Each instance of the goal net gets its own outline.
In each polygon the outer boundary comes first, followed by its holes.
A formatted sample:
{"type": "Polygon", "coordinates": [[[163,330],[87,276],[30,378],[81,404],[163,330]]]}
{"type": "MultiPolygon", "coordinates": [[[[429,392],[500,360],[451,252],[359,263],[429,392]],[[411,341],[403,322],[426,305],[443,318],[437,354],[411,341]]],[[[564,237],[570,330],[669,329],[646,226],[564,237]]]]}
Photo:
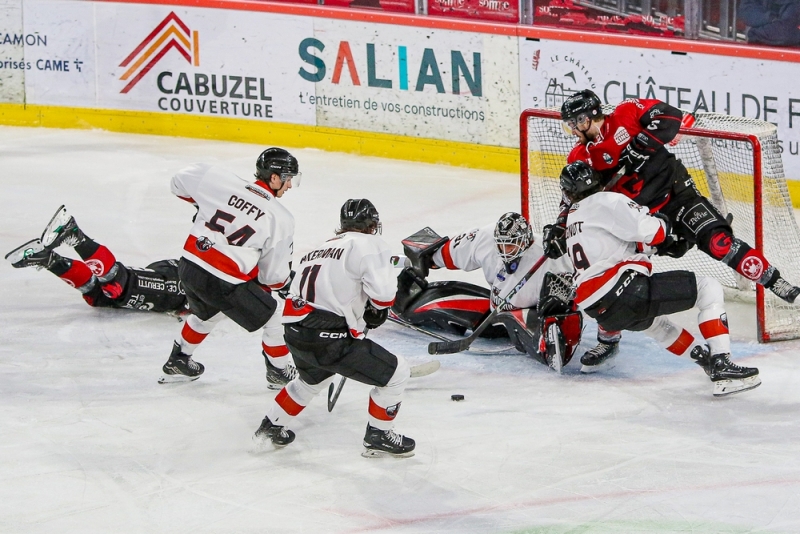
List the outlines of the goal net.
{"type": "MultiPolygon", "coordinates": [[[[692,176],[699,190],[724,214],[732,214],[734,234],[763,253],[789,282],[800,284],[800,236],[785,178],[775,125],[762,121],[713,113],[697,113],[694,127],[681,129],[678,138],[666,147],[681,160],[692,176]]],[[[540,235],[544,224],[554,223],[558,215],[561,196],[558,178],[576,139],[562,128],[559,111],[555,109],[527,109],[520,116],[522,212],[540,235]]],[[[694,248],[680,259],[653,256],[654,269],[659,272],[676,269],[692,270],[699,275],[712,276],[726,286],[726,296],[754,301],[757,309],[758,335],[761,342],[800,338],[800,307],[786,303],[761,286],[744,279],[728,267],[694,248]]],[[[604,113],[610,113],[614,106],[604,106],[604,113]]]]}

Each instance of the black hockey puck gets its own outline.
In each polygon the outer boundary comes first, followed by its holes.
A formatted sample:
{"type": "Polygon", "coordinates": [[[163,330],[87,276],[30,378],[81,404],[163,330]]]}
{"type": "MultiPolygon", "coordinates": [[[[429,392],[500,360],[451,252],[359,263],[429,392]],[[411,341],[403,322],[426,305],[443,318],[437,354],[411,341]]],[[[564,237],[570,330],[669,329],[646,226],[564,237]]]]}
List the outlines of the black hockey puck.
{"type": "Polygon", "coordinates": [[[454,394],[452,395],[451,396],[451,400],[456,401],[463,401],[465,398],[463,394],[454,394]]]}

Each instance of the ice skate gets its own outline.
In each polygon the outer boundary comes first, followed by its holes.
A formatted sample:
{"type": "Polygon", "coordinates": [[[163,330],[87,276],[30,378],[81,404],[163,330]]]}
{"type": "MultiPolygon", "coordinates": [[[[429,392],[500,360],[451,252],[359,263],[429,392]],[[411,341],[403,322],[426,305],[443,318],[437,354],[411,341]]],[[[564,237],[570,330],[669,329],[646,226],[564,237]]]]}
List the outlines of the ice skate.
{"type": "Polygon", "coordinates": [[[710,365],[710,354],[709,350],[707,346],[697,345],[692,350],[690,354],[691,359],[696,363],[702,367],[707,375],[710,376],[711,372],[710,365]]]}
{"type": "Polygon", "coordinates": [[[58,256],[52,251],[45,248],[40,239],[34,239],[9,252],[5,257],[12,265],[15,268],[35,267],[37,270],[50,267],[58,256]]]}
{"type": "Polygon", "coordinates": [[[255,433],[252,439],[257,446],[261,447],[269,441],[277,448],[282,448],[293,442],[295,438],[295,433],[287,429],[283,426],[273,424],[269,418],[265,416],[259,428],[255,433]]]}
{"type": "Polygon", "coordinates": [[[272,364],[266,354],[263,353],[265,361],[266,369],[266,379],[268,383],[268,389],[273,390],[280,390],[287,384],[297,376],[297,370],[292,363],[288,363],[284,369],[280,369],[272,364]]]}
{"type": "Polygon", "coordinates": [[[159,384],[193,381],[199,378],[204,373],[204,366],[200,363],[195,361],[188,355],[181,353],[179,343],[174,343],[173,349],[168,360],[164,365],[162,369],[164,375],[158,380],[159,384]]]}
{"type": "Polygon", "coordinates": [[[709,375],[714,385],[713,395],[717,397],[733,394],[753,389],[759,386],[761,382],[758,369],[739,366],[731,362],[729,358],[730,354],[725,353],[711,356],[709,364],[709,375]]]}
{"type": "Polygon", "coordinates": [[[776,295],[783,300],[789,303],[794,303],[800,293],[800,287],[794,286],[781,277],[779,275],[773,282],[766,287],[772,291],[776,295]]]}
{"type": "Polygon", "coordinates": [[[616,342],[608,343],[601,341],[593,348],[585,353],[580,359],[582,366],[581,373],[594,373],[600,371],[609,370],[614,368],[616,364],[615,360],[619,351],[619,343],[616,342]]]}
{"type": "Polygon", "coordinates": [[[562,372],[564,355],[566,351],[566,343],[563,335],[557,323],[554,322],[547,327],[545,342],[546,351],[545,355],[548,366],[556,372],[560,374],[562,372]]]}
{"type": "Polygon", "coordinates": [[[51,220],[45,228],[42,234],[41,239],[42,245],[47,249],[53,249],[63,244],[68,246],[75,247],[85,240],[85,236],[75,221],[74,217],[70,216],[63,204],[56,212],[51,220]]]}
{"type": "Polygon", "coordinates": [[[365,450],[361,455],[368,458],[387,456],[403,458],[414,456],[415,443],[413,439],[398,434],[392,429],[384,431],[374,427],[368,424],[363,442],[365,450]]]}

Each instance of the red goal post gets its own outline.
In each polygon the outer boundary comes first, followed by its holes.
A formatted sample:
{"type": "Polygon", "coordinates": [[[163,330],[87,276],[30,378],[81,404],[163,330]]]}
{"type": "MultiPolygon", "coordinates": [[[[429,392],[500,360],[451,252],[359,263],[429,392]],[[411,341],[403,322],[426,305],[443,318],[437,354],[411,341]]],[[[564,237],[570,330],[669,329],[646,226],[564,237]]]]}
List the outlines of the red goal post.
{"type": "MultiPolygon", "coordinates": [[[[678,136],[668,147],[686,166],[700,191],[724,214],[733,214],[734,234],[764,253],[790,283],[800,283],[800,235],[784,175],[776,126],[762,121],[713,113],[697,113],[694,127],[681,129],[678,136]]],[[[520,165],[522,214],[530,221],[535,231],[541,234],[542,226],[556,220],[561,195],[557,179],[576,138],[562,129],[559,110],[554,109],[526,109],[520,116],[520,165]]],[[[714,277],[726,287],[726,297],[756,301],[758,338],[762,342],[800,338],[800,308],[783,302],[759,285],[751,283],[723,264],[712,259],[695,248],[680,259],[653,256],[655,270],[688,269],[702,275],[714,277]]],[[[610,112],[614,107],[605,106],[604,112],[610,112]]]]}

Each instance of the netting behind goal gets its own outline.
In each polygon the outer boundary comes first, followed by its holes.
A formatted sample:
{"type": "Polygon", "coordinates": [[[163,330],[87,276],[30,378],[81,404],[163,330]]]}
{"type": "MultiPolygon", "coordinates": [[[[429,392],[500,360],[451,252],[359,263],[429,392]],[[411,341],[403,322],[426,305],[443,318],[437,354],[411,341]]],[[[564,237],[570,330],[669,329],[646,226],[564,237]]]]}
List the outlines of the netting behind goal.
{"type": "MultiPolygon", "coordinates": [[[[794,284],[800,283],[800,235],[784,175],[776,127],[767,122],[713,113],[698,113],[695,125],[690,129],[682,129],[675,141],[668,147],[685,165],[700,191],[724,214],[732,214],[734,235],[760,250],[781,272],[783,277],[794,284]]],[[[522,211],[539,234],[544,225],[554,222],[558,215],[561,195],[557,178],[576,139],[562,129],[559,112],[554,109],[528,109],[520,116],[522,211]]],[[[758,333],[761,341],[800,338],[800,308],[787,304],[762,287],[748,281],[723,264],[712,259],[695,248],[680,259],[653,256],[655,270],[689,269],[700,275],[712,276],[726,286],[726,296],[755,301],[758,315],[758,333]]],[[[610,112],[614,107],[606,107],[605,112],[610,112]]]]}

